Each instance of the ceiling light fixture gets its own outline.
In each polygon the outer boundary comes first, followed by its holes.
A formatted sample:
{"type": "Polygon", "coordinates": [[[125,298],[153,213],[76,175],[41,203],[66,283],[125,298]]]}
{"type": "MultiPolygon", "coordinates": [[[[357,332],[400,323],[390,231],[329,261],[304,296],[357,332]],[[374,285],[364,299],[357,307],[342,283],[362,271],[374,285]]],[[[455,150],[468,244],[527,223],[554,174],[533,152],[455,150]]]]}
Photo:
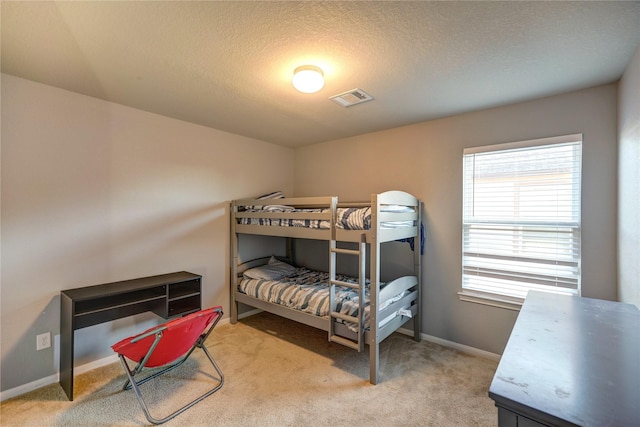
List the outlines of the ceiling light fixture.
{"type": "Polygon", "coordinates": [[[303,65],[305,66],[300,66],[295,69],[292,81],[294,87],[299,91],[305,93],[315,93],[324,87],[324,76],[323,72],[319,67],[311,65],[303,65]]]}

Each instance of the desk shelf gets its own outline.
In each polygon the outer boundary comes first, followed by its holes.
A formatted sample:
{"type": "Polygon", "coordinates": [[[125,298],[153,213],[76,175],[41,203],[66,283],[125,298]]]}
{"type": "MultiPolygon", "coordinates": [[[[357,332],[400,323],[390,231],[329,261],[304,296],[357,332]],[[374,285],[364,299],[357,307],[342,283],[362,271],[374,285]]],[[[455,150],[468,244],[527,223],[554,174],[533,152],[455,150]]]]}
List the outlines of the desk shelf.
{"type": "Polygon", "coordinates": [[[195,294],[187,297],[183,297],[179,299],[174,301],[170,301],[168,307],[168,317],[170,318],[178,316],[182,316],[200,310],[197,307],[200,300],[200,294],[195,294]]]}
{"type": "Polygon", "coordinates": [[[175,283],[168,287],[167,294],[167,304],[166,313],[168,318],[184,315],[194,312],[200,309],[201,291],[201,284],[200,279],[194,279],[192,280],[187,280],[181,283],[175,283]]]}
{"type": "Polygon", "coordinates": [[[162,299],[166,298],[166,290],[164,286],[157,288],[145,289],[124,294],[111,295],[100,298],[83,301],[78,301],[75,306],[75,316],[93,315],[106,310],[119,307],[141,303],[152,300],[162,299]]]}
{"type": "Polygon", "coordinates": [[[114,297],[109,298],[108,301],[100,301],[101,304],[97,305],[94,309],[85,308],[80,312],[77,311],[75,315],[75,328],[79,329],[97,324],[103,323],[118,318],[126,317],[149,311],[161,315],[166,299],[166,294],[154,295],[151,293],[145,295],[141,295],[133,300],[127,301],[114,297]]]}

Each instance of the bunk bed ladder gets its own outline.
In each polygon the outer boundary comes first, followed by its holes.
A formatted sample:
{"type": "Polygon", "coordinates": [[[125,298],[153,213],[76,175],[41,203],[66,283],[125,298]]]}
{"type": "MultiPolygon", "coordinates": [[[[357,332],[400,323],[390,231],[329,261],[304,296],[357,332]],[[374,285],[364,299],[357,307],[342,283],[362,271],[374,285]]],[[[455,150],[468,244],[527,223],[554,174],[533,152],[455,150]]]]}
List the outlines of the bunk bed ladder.
{"type": "Polygon", "coordinates": [[[330,240],[330,312],[329,341],[341,344],[361,352],[364,348],[364,306],[366,283],[365,257],[366,251],[366,242],[364,234],[357,249],[348,249],[338,248],[335,240],[330,240]],[[336,285],[350,288],[358,290],[359,303],[358,316],[352,316],[340,313],[336,310],[335,295],[335,289],[336,285]],[[357,284],[336,280],[336,264],[338,254],[358,256],[359,271],[357,284]],[[356,341],[335,334],[335,322],[337,319],[358,324],[357,335],[356,341]]]}

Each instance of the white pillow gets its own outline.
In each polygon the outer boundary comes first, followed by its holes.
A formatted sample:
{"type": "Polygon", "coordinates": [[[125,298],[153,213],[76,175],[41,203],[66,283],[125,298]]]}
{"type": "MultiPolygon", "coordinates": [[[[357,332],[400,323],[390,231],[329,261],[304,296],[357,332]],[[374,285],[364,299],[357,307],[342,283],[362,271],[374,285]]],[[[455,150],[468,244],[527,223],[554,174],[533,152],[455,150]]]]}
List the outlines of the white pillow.
{"type": "Polygon", "coordinates": [[[268,264],[247,270],[243,273],[244,277],[253,279],[274,280],[278,280],[296,271],[295,267],[279,260],[272,256],[269,261],[268,264]]]}

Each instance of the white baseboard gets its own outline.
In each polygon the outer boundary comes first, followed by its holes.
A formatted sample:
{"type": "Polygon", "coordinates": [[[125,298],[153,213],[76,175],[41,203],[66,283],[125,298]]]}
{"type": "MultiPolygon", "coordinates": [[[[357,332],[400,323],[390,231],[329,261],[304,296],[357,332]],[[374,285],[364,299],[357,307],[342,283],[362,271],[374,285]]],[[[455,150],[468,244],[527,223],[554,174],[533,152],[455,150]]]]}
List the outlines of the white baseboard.
{"type": "Polygon", "coordinates": [[[0,392],[0,402],[10,399],[37,389],[43,387],[53,384],[59,381],[59,374],[55,374],[17,387],[0,392]]]}
{"type": "MultiPolygon", "coordinates": [[[[491,360],[499,361],[501,357],[500,355],[465,345],[422,333],[421,335],[421,339],[459,351],[463,353],[491,360]]],[[[412,330],[401,328],[397,332],[407,335],[412,336],[414,335],[412,330]]]]}
{"type": "Polygon", "coordinates": [[[117,354],[113,354],[104,358],[82,365],[78,367],[74,367],[74,374],[76,375],[80,374],[85,373],[94,369],[114,363],[119,362],[119,358],[117,354]]]}
{"type": "MultiPolygon", "coordinates": [[[[33,391],[39,388],[44,387],[59,382],[59,373],[57,373],[17,387],[0,392],[0,401],[4,401],[11,398],[33,391]]],[[[115,354],[110,356],[75,367],[74,368],[74,375],[82,374],[97,368],[111,364],[119,361],[118,356],[115,354]]]]}

